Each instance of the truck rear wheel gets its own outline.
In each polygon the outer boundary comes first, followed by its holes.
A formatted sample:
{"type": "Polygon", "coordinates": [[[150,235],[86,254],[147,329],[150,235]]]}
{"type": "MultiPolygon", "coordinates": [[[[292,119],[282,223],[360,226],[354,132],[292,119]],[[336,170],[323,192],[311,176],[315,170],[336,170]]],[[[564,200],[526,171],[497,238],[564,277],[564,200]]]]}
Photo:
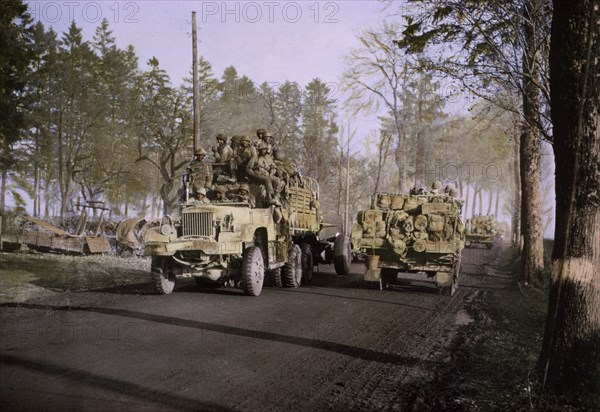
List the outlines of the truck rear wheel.
{"type": "Polygon", "coordinates": [[[286,262],[282,269],[282,278],[284,286],[287,287],[296,288],[300,286],[302,278],[302,273],[301,250],[298,245],[294,244],[288,257],[288,262],[286,262]]]}
{"type": "Polygon", "coordinates": [[[277,268],[267,271],[269,279],[270,277],[271,286],[278,287],[282,287],[283,285],[282,281],[281,268],[277,268]]]}
{"type": "Polygon", "coordinates": [[[340,235],[336,237],[334,244],[334,264],[335,270],[337,275],[345,276],[349,275],[350,271],[351,259],[351,245],[349,237],[344,234],[340,234],[340,235]]]}
{"type": "Polygon", "coordinates": [[[151,269],[151,273],[156,292],[161,295],[165,294],[169,294],[173,292],[175,285],[176,278],[173,271],[172,265],[168,257],[155,256],[152,258],[151,269]]]}
{"type": "Polygon", "coordinates": [[[307,243],[303,243],[300,245],[301,253],[302,281],[303,283],[308,284],[312,280],[313,272],[313,266],[314,266],[312,250],[311,245],[307,243]]]}
{"type": "Polygon", "coordinates": [[[242,282],[241,282],[244,293],[251,296],[259,296],[262,290],[264,279],[264,263],[262,253],[260,247],[252,246],[244,250],[241,272],[242,282]]]}

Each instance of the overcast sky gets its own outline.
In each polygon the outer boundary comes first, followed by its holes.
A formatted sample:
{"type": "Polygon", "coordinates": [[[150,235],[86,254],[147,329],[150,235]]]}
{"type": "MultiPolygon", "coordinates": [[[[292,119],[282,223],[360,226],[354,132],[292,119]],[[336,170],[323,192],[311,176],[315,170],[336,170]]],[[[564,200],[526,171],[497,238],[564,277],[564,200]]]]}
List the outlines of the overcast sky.
{"type": "Polygon", "coordinates": [[[344,68],[343,56],[352,48],[358,45],[355,35],[359,30],[377,25],[384,15],[381,3],[377,1],[162,1],[139,0],[135,1],[73,1],[67,0],[47,1],[28,1],[29,9],[34,18],[62,33],[73,19],[83,28],[86,39],[91,39],[95,29],[103,18],[107,18],[121,48],[132,43],[140,59],[142,69],[150,57],[156,56],[175,84],[179,83],[191,67],[191,11],[196,10],[199,29],[199,51],[213,66],[216,75],[220,76],[226,66],[234,65],[240,74],[248,75],[253,81],[279,83],[289,79],[304,85],[317,76],[326,82],[337,83],[344,68]]]}

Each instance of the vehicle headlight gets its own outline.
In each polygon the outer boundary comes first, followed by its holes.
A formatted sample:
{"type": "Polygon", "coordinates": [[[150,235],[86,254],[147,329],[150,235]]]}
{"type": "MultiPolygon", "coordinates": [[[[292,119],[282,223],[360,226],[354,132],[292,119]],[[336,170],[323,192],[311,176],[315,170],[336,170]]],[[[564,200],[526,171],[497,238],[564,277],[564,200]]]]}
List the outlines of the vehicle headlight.
{"type": "Polygon", "coordinates": [[[168,236],[174,233],[174,229],[172,225],[168,224],[163,224],[160,230],[162,235],[167,236],[168,236]]]}

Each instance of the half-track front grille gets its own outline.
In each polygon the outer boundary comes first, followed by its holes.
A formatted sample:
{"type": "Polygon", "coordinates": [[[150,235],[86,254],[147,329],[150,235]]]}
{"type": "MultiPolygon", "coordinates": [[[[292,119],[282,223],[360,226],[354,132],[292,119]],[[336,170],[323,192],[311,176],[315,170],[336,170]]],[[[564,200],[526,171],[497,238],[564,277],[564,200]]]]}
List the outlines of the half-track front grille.
{"type": "Polygon", "coordinates": [[[183,229],[183,236],[197,236],[214,237],[213,212],[192,212],[188,213],[183,213],[182,217],[183,229]]]}

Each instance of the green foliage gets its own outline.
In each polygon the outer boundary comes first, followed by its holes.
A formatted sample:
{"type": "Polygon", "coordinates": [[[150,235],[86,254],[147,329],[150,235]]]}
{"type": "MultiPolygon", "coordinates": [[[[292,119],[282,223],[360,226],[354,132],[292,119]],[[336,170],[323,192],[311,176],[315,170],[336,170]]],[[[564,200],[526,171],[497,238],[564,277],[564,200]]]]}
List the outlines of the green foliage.
{"type": "Polygon", "coordinates": [[[28,103],[26,87],[31,65],[38,59],[38,51],[34,46],[32,38],[34,30],[31,19],[27,12],[27,6],[20,0],[3,0],[0,4],[0,169],[6,171],[14,165],[15,160],[11,154],[13,147],[22,137],[22,133],[26,123],[26,114],[28,110],[28,103]]]}
{"type": "MultiPolygon", "coordinates": [[[[105,19],[98,26],[91,40],[85,39],[81,28],[73,21],[64,34],[58,34],[39,23],[30,26],[31,47],[39,57],[29,65],[32,70],[24,72],[24,89],[31,104],[19,127],[20,140],[9,153],[19,161],[10,167],[12,183],[16,191],[26,192],[33,201],[34,214],[42,214],[54,209],[64,215],[72,210],[77,198],[84,200],[104,200],[119,213],[136,210],[142,213],[161,213],[156,205],[161,204],[163,213],[171,213],[177,202],[180,178],[191,158],[192,140],[192,98],[191,81],[185,78],[182,87],[175,86],[156,58],[149,59],[146,70],[141,70],[133,46],[120,48],[109,24],[105,19]]],[[[323,181],[323,194],[338,183],[342,158],[338,153],[336,107],[330,87],[317,78],[305,86],[287,81],[280,85],[264,84],[257,86],[249,77],[239,73],[234,66],[227,67],[218,78],[207,60],[199,57],[201,142],[208,149],[217,133],[246,134],[255,139],[257,128],[269,128],[274,134],[280,154],[297,163],[301,172],[323,181]]]]}

